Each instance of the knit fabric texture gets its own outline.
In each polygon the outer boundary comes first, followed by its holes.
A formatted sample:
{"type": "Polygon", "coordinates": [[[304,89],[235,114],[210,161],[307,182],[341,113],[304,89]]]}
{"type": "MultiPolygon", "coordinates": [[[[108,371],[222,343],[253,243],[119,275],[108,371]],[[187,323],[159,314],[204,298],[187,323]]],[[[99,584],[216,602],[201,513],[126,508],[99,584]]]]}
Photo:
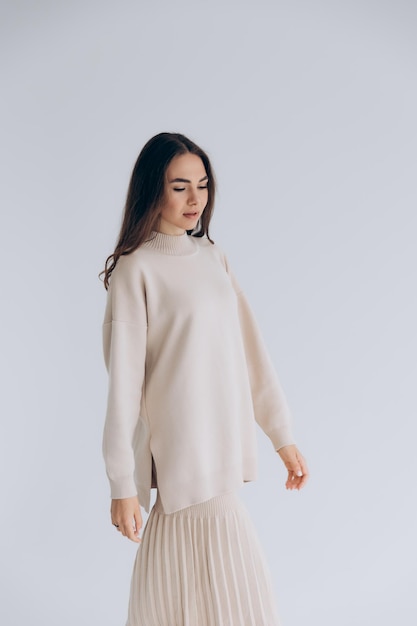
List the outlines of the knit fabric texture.
{"type": "Polygon", "coordinates": [[[151,487],[157,484],[165,513],[171,513],[235,489],[257,477],[256,421],[270,439],[275,450],[294,443],[288,404],[251,309],[220,247],[207,239],[186,234],[175,236],[153,231],[151,239],[130,254],[120,257],[111,276],[103,325],[104,357],[109,376],[107,409],[103,438],[103,452],[112,498],[124,498],[138,495],[140,504],[149,512],[151,487]]]}

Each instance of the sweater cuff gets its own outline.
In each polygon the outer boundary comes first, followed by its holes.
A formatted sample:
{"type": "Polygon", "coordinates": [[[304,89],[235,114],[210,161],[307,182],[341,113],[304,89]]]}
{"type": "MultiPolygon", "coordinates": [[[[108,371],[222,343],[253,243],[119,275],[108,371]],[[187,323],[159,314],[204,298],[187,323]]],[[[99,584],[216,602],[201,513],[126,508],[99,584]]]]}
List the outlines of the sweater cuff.
{"type": "Polygon", "coordinates": [[[133,478],[129,476],[112,480],[113,479],[109,479],[112,499],[121,499],[126,498],[133,497],[137,495],[137,489],[133,478]]]}
{"type": "Polygon", "coordinates": [[[274,448],[277,452],[281,448],[288,445],[294,445],[295,441],[290,427],[288,425],[278,428],[274,429],[268,433],[268,436],[271,441],[274,448]]]}

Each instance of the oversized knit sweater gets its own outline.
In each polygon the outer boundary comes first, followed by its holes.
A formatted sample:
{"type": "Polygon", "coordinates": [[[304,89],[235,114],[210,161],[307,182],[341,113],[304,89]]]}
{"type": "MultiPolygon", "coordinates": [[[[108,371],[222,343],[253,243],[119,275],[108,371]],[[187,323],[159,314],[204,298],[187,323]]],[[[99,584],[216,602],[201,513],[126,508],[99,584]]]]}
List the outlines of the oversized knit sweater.
{"type": "Polygon", "coordinates": [[[151,488],[157,486],[165,512],[170,513],[237,488],[244,482],[257,479],[256,421],[270,439],[275,449],[294,443],[290,428],[291,416],[283,391],[248,303],[233,274],[221,249],[206,238],[199,238],[186,234],[175,236],[153,231],[152,237],[131,254],[120,257],[111,277],[103,326],[104,357],[109,376],[108,400],[103,440],[103,452],[112,498],[124,498],[138,495],[140,504],[149,512],[151,488]]]}

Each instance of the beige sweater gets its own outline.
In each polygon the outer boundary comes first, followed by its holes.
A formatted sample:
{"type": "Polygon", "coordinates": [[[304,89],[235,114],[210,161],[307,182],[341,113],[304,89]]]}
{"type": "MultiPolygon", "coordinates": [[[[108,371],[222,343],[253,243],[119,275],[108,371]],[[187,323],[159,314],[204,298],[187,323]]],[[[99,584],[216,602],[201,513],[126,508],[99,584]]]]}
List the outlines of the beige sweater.
{"type": "Polygon", "coordinates": [[[165,512],[169,513],[237,488],[244,482],[257,479],[257,449],[255,419],[270,439],[275,449],[294,443],[290,427],[290,412],[283,392],[248,303],[229,268],[224,253],[205,238],[167,235],[158,232],[134,252],[120,258],[111,278],[103,327],[104,358],[109,375],[108,401],[103,440],[103,452],[113,499],[138,495],[140,503],[149,513],[151,487],[158,487],[165,512]]]}

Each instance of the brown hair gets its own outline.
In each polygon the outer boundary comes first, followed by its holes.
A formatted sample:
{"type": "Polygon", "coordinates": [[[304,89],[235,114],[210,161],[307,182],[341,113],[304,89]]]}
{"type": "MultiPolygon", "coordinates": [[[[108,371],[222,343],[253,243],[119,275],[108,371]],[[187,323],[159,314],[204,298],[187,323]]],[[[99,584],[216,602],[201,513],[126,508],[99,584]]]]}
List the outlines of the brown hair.
{"type": "Polygon", "coordinates": [[[214,207],[215,187],[214,174],[207,154],[198,146],[182,134],[165,132],[154,136],[145,144],[138,157],[133,169],[128,189],[121,228],[115,250],[106,260],[104,270],[100,273],[100,277],[104,274],[104,285],[107,291],[109,284],[109,280],[120,256],[130,254],[135,250],[145,241],[150,239],[152,231],[157,229],[159,218],[159,208],[164,192],[166,170],[174,157],[187,153],[195,154],[201,158],[208,177],[208,202],[195,229],[187,232],[197,237],[202,237],[206,235],[210,242],[214,243],[209,234],[209,226],[214,207]]]}

